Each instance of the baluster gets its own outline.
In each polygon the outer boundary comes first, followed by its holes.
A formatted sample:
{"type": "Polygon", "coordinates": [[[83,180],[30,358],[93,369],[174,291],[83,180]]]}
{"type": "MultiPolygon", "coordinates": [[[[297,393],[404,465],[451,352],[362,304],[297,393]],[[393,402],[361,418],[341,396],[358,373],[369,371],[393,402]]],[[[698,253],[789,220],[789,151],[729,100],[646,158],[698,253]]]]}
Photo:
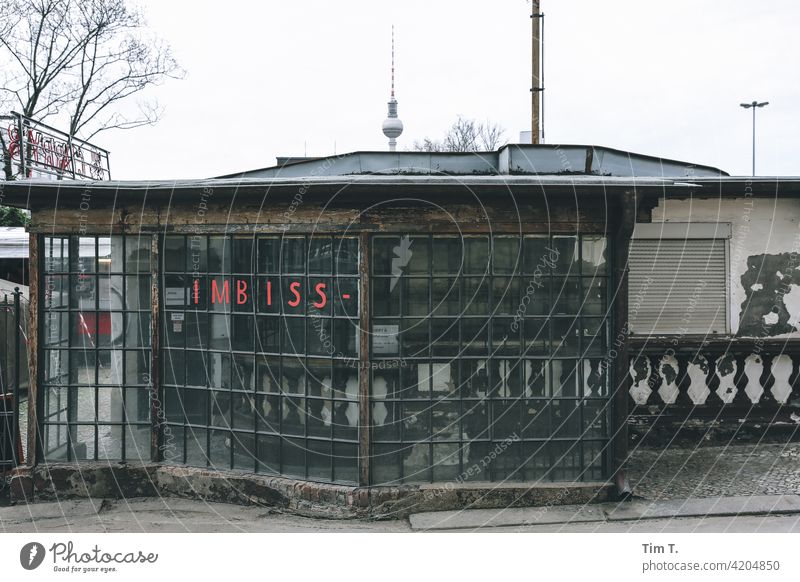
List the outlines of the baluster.
{"type": "Polygon", "coordinates": [[[632,379],[632,384],[629,393],[636,404],[641,406],[646,405],[652,391],[649,384],[649,380],[652,372],[652,367],[648,357],[643,355],[638,355],[630,362],[629,373],[632,379]]]}
{"type": "Polygon", "coordinates": [[[663,402],[668,405],[676,402],[679,392],[677,383],[679,376],[679,364],[677,358],[673,355],[669,354],[662,357],[659,363],[658,372],[661,379],[661,385],[658,392],[663,402]]]}
{"type": "Polygon", "coordinates": [[[781,404],[786,404],[791,393],[792,389],[789,379],[793,370],[793,363],[791,358],[784,353],[773,358],[771,371],[774,382],[771,391],[773,398],[781,404]]]}
{"type": "Polygon", "coordinates": [[[747,384],[745,392],[752,404],[758,404],[764,392],[764,388],[761,382],[761,378],[764,371],[764,363],[761,357],[756,354],[751,354],[745,359],[744,372],[747,378],[747,384]]]}
{"type": "Polygon", "coordinates": [[[687,373],[689,377],[690,383],[687,393],[695,405],[704,405],[711,392],[708,386],[709,365],[707,360],[704,356],[697,354],[691,361],[687,363],[687,373]]]}
{"type": "Polygon", "coordinates": [[[735,383],[736,374],[738,370],[738,365],[735,358],[732,354],[726,354],[719,357],[716,362],[716,375],[719,380],[719,385],[716,391],[717,396],[722,400],[723,404],[731,404],[738,393],[735,383]]]}

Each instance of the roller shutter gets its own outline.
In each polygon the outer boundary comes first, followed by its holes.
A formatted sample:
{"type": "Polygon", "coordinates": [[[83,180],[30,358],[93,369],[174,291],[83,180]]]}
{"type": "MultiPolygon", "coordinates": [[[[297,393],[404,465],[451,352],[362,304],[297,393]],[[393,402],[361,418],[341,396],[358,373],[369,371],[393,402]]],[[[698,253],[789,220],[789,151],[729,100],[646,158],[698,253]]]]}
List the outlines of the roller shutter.
{"type": "Polygon", "coordinates": [[[629,314],[631,331],[636,334],[672,335],[727,333],[726,240],[721,238],[695,239],[678,239],[636,238],[631,241],[629,272],[629,314]]]}

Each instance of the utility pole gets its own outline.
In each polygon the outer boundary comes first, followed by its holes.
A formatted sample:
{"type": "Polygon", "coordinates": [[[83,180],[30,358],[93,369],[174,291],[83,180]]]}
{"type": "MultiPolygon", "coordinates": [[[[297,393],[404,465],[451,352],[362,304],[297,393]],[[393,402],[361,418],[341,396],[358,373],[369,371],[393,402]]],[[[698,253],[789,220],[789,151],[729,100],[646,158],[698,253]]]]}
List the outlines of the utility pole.
{"type": "Polygon", "coordinates": [[[769,104],[769,102],[758,102],[755,100],[750,103],[741,103],[740,106],[746,109],[752,109],[752,175],[755,176],[755,113],[757,108],[761,108],[769,104]]]}
{"type": "Polygon", "coordinates": [[[532,85],[531,89],[532,101],[531,144],[537,144],[541,143],[541,137],[540,128],[542,125],[540,111],[541,95],[542,91],[540,73],[541,65],[541,32],[543,15],[540,10],[540,0],[531,0],[532,6],[531,20],[532,22],[532,85]]]}

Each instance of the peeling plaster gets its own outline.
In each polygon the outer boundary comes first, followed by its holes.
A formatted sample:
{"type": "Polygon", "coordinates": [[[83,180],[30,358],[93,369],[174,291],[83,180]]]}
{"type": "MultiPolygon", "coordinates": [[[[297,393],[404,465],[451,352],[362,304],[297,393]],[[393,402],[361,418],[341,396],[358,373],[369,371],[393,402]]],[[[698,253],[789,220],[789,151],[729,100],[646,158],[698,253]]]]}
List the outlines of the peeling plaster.
{"type": "Polygon", "coordinates": [[[799,284],[791,284],[788,292],[783,297],[783,301],[790,315],[788,323],[796,329],[800,329],[800,276],[797,280],[799,284]]]}
{"type": "Polygon", "coordinates": [[[779,317],[778,313],[770,312],[762,317],[763,322],[768,325],[773,326],[779,321],[779,317]]]}
{"type": "Polygon", "coordinates": [[[798,261],[798,256],[788,252],[779,254],[766,254],[750,256],[747,260],[748,270],[741,276],[741,285],[746,291],[746,297],[740,308],[740,335],[755,336],[776,336],[796,332],[798,328],[790,324],[788,320],[799,317],[800,313],[790,313],[784,297],[797,281],[794,266],[798,261]],[[753,289],[758,284],[760,289],[753,289]]]}
{"type": "MultiPolygon", "coordinates": [[[[746,301],[749,293],[764,293],[766,285],[759,276],[746,283],[741,278],[749,271],[748,263],[751,258],[766,255],[782,255],[800,251],[800,199],[785,197],[774,199],[747,197],[743,191],[742,196],[735,198],[683,199],[661,199],[658,206],[653,209],[652,218],[653,222],[727,222],[731,224],[732,237],[729,243],[729,273],[730,303],[729,308],[731,332],[742,336],[754,337],[763,336],[763,332],[757,333],[740,329],[742,306],[746,301]]],[[[773,335],[788,337],[800,337],[800,299],[795,294],[799,291],[784,289],[783,303],[788,310],[783,320],[785,331],[779,333],[773,329],[773,335]]],[[[800,270],[796,270],[799,266],[797,257],[795,263],[776,266],[771,276],[777,279],[778,270],[784,279],[790,276],[793,283],[800,284],[800,270]]],[[[771,310],[765,310],[755,319],[759,327],[764,327],[761,317],[771,310]]],[[[771,302],[776,298],[773,292],[771,302]]]]}

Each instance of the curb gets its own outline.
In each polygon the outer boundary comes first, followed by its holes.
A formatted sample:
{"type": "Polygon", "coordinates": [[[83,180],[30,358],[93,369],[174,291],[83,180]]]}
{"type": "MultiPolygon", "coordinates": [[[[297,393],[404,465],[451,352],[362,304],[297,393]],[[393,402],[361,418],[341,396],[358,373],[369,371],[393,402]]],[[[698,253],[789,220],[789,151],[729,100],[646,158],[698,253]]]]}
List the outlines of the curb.
{"type": "Polygon", "coordinates": [[[564,506],[537,507],[491,510],[484,509],[417,513],[408,516],[413,531],[457,530],[469,530],[486,528],[585,523],[638,521],[652,519],[757,515],[800,514],[800,495],[779,495],[775,496],[756,496],[693,498],[656,501],[635,500],[628,502],[564,506]]]}

